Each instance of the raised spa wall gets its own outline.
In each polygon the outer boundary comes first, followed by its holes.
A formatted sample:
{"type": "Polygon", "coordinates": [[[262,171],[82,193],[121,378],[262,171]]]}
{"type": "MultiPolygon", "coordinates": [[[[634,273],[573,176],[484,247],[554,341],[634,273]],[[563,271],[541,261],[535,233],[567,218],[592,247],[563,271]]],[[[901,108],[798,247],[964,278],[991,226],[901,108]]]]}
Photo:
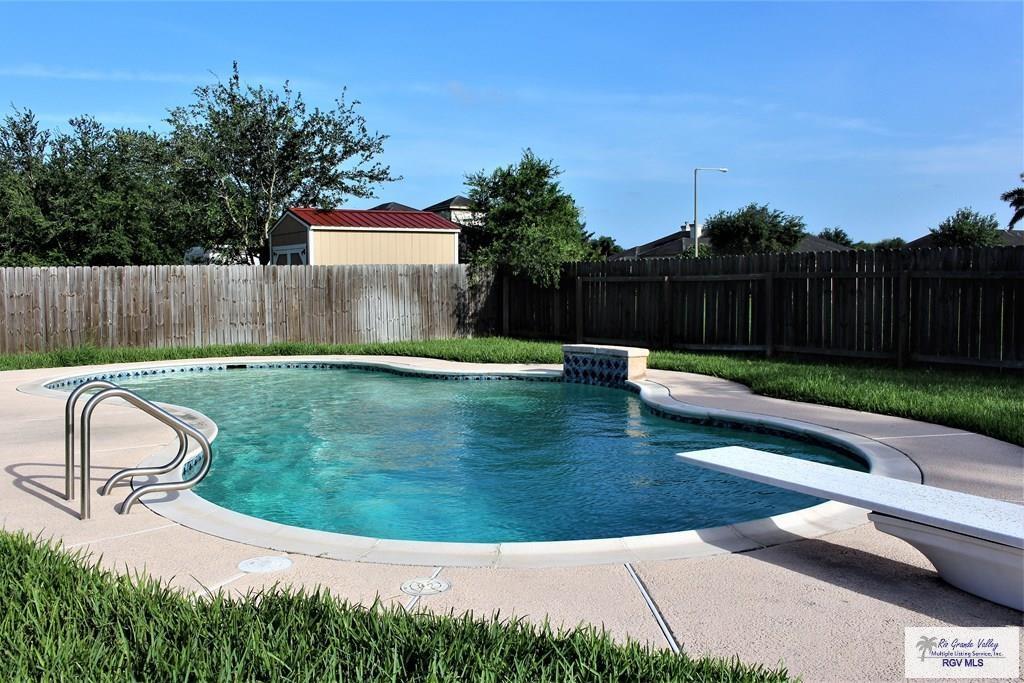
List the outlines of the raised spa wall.
{"type": "Polygon", "coordinates": [[[569,382],[623,388],[628,380],[641,380],[645,378],[649,351],[643,348],[620,346],[569,344],[562,346],[563,356],[563,380],[569,382]]]}

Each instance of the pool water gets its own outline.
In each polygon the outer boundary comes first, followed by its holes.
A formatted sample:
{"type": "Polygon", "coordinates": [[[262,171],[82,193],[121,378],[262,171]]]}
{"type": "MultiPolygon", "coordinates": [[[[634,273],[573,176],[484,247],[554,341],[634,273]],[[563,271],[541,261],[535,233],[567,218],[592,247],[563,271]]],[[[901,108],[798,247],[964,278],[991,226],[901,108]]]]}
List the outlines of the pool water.
{"type": "Polygon", "coordinates": [[[392,539],[471,542],[549,541],[630,536],[716,526],[769,516],[813,505],[820,500],[685,464],[674,453],[730,445],[740,445],[864,471],[863,464],[830,448],[754,432],[696,425],[654,416],[635,394],[622,390],[557,382],[439,380],[354,369],[245,369],[140,378],[123,383],[146,398],[199,409],[218,424],[213,467],[195,492],[214,503],[248,515],[306,528],[392,539]]]}

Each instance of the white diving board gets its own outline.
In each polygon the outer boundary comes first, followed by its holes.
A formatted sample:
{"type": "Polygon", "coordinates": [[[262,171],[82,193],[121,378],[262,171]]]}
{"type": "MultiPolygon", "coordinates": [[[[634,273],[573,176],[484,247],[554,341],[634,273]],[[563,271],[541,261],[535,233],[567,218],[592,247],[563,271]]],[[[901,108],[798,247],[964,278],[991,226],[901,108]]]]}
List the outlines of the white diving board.
{"type": "Polygon", "coordinates": [[[774,486],[871,510],[870,518],[878,529],[911,543],[927,557],[946,581],[964,590],[1018,610],[1024,610],[1024,506],[1011,503],[817,463],[743,447],[726,447],[678,454],[684,462],[774,486]]]}

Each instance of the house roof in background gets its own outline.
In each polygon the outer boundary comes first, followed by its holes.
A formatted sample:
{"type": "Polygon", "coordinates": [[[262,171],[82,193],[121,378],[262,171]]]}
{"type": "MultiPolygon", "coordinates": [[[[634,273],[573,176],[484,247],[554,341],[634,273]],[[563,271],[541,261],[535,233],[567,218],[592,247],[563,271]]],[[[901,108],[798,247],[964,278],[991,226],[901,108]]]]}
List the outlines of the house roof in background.
{"type": "MultiPolygon", "coordinates": [[[[996,246],[1024,246],[1024,231],[1016,230],[1000,230],[1000,243],[996,246]]],[[[908,243],[906,246],[913,248],[923,248],[934,247],[934,236],[929,233],[908,243]]]]}
{"type": "MultiPolygon", "coordinates": [[[[689,234],[679,231],[645,244],[630,248],[609,257],[610,260],[665,257],[677,256],[684,252],[690,252],[693,248],[693,241],[689,234]]],[[[798,242],[793,251],[803,253],[807,252],[846,251],[852,248],[812,235],[807,235],[798,242]]],[[[708,239],[702,236],[698,239],[701,245],[710,245],[708,239]]]]}
{"type": "Polygon", "coordinates": [[[457,195],[422,209],[425,211],[432,212],[447,209],[470,209],[472,205],[469,199],[461,195],[457,195]]]}
{"type": "Polygon", "coordinates": [[[396,202],[388,202],[372,207],[368,210],[381,211],[418,211],[415,208],[407,205],[396,202]]]}
{"type": "Polygon", "coordinates": [[[795,252],[816,252],[839,251],[847,251],[854,250],[853,248],[815,235],[807,235],[799,241],[794,249],[795,252]]]}
{"type": "Polygon", "coordinates": [[[341,227],[392,230],[429,230],[460,231],[460,226],[432,213],[423,211],[393,211],[337,209],[329,210],[305,207],[293,207],[287,211],[311,227],[341,227]]]}

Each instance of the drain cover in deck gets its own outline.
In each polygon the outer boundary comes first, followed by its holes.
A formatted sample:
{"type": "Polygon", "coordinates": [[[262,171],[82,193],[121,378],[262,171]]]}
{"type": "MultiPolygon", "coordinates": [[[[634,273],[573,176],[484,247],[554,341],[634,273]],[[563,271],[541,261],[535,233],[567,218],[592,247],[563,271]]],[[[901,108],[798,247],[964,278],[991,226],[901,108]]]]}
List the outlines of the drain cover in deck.
{"type": "Polygon", "coordinates": [[[238,568],[241,571],[247,573],[264,573],[285,570],[292,566],[292,562],[289,558],[281,556],[261,556],[248,559],[239,563],[238,568]]]}
{"type": "Polygon", "coordinates": [[[446,591],[450,588],[450,584],[443,579],[430,577],[417,578],[404,582],[401,586],[401,590],[405,593],[412,596],[423,596],[439,594],[446,591]]]}

